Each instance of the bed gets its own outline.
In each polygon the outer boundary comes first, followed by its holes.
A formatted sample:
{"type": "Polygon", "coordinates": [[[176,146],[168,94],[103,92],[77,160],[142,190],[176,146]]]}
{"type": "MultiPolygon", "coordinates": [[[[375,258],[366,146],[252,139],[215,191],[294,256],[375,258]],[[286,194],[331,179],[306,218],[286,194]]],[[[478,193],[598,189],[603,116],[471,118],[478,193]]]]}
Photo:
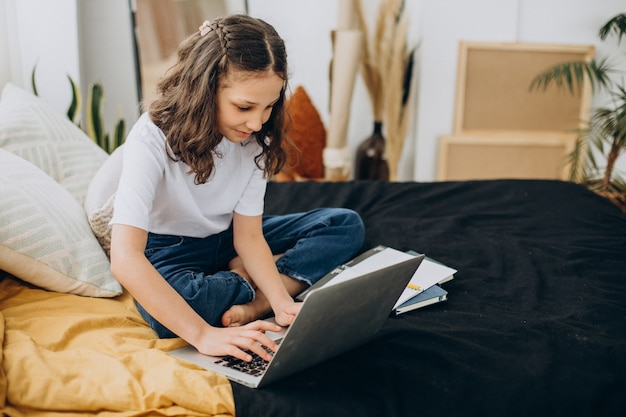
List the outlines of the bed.
{"type": "MultiPolygon", "coordinates": [[[[424,253],[457,269],[455,279],[444,284],[449,300],[394,317],[390,316],[374,341],[259,390],[246,388],[167,355],[167,351],[185,345],[180,339],[158,340],[138,313],[129,294],[110,287],[109,294],[79,295],[67,290],[44,289],[51,278],[34,267],[0,273],[0,359],[0,411],[7,416],[273,416],[305,417],[312,416],[623,416],[626,411],[626,215],[607,200],[574,183],[543,180],[492,180],[455,182],[270,182],[266,198],[266,213],[279,214],[321,207],[349,207],[360,213],[367,227],[363,250],[379,245],[424,253]]],[[[42,189],[31,205],[62,194],[50,181],[33,171],[28,175],[10,176],[25,165],[6,153],[28,159],[45,172],[46,164],[13,146],[9,137],[25,129],[6,130],[8,114],[20,106],[3,107],[4,95],[0,104],[0,149],[0,177],[3,204],[26,189],[25,198],[42,189]]],[[[72,198],[83,202],[87,189],[76,182],[88,182],[98,167],[86,175],[84,166],[71,186],[66,185],[69,175],[54,177],[54,182],[74,191],[72,198]]],[[[23,259],[9,251],[6,239],[0,245],[0,264],[6,269],[23,259]]],[[[22,97],[29,109],[41,109],[41,104],[22,97]]],[[[110,159],[100,154],[96,163],[103,164],[110,159]]],[[[28,115],[28,126],[33,127],[33,114],[28,115]]],[[[11,211],[3,207],[0,217],[11,211]]],[[[56,128],[42,125],[46,132],[56,128]]]]}

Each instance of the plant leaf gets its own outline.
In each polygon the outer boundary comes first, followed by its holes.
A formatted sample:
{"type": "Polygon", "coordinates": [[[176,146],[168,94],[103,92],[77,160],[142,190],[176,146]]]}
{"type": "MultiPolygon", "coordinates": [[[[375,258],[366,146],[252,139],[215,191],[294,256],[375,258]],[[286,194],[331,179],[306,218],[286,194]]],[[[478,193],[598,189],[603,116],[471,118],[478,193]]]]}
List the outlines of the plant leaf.
{"type": "Polygon", "coordinates": [[[585,79],[589,80],[593,91],[599,87],[608,89],[613,85],[608,75],[613,71],[606,58],[598,62],[592,59],[590,62],[580,61],[572,61],[559,64],[547,69],[533,78],[528,90],[539,90],[546,91],[550,85],[555,84],[557,88],[567,88],[571,94],[579,94],[582,92],[585,79]]]}
{"type": "Polygon", "coordinates": [[[73,123],[78,124],[79,122],[81,111],[82,102],[81,101],[81,93],[79,87],[68,74],[67,77],[70,83],[72,91],[72,100],[68,109],[67,114],[68,117],[73,123]]]}
{"type": "Polygon", "coordinates": [[[123,143],[125,134],[125,120],[123,119],[119,119],[114,129],[112,147],[109,152],[112,152],[123,143]]]}
{"type": "Polygon", "coordinates": [[[102,114],[102,109],[104,100],[103,87],[98,83],[94,83],[90,90],[87,107],[87,133],[98,145],[102,147],[104,133],[103,129],[102,114]]]}
{"type": "Polygon", "coordinates": [[[587,162],[583,156],[584,151],[586,147],[586,129],[580,129],[575,144],[574,148],[568,156],[570,167],[569,177],[570,181],[578,182],[582,182],[585,178],[584,177],[584,168],[587,162]]]}
{"type": "Polygon", "coordinates": [[[104,135],[100,138],[100,142],[98,144],[100,147],[108,153],[110,153],[110,138],[108,133],[104,133],[104,135]]]}
{"type": "Polygon", "coordinates": [[[35,64],[31,72],[31,84],[33,92],[35,96],[38,96],[38,92],[37,90],[35,76],[37,65],[38,64],[35,64]]]}
{"type": "Polygon", "coordinates": [[[416,46],[407,53],[407,61],[405,67],[404,79],[403,83],[402,106],[405,107],[411,92],[413,70],[415,63],[415,52],[418,46],[416,46]]]}
{"type": "Polygon", "coordinates": [[[615,16],[602,26],[599,31],[599,35],[600,39],[604,41],[610,34],[614,32],[618,38],[618,44],[620,44],[622,36],[626,36],[626,13],[622,13],[615,16]]]}

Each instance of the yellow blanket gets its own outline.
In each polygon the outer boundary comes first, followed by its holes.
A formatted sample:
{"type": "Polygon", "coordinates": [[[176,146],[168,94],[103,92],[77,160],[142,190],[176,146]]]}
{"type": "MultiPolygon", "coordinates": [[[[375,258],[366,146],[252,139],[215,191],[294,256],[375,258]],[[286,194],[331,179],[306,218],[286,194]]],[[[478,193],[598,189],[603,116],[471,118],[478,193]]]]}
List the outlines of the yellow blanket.
{"type": "Polygon", "coordinates": [[[130,295],[126,294],[114,299],[90,298],[41,290],[9,277],[0,278],[0,361],[0,412],[13,417],[84,416],[231,416],[235,414],[233,396],[229,382],[224,378],[169,356],[165,351],[185,345],[181,339],[158,339],[139,314],[130,295]]]}

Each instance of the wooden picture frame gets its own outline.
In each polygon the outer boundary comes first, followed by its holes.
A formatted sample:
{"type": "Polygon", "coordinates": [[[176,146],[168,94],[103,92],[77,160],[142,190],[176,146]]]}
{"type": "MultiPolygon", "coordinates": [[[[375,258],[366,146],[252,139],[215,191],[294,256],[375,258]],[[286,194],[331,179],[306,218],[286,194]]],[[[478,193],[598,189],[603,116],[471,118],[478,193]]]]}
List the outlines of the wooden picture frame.
{"type": "Polygon", "coordinates": [[[539,133],[513,132],[506,134],[500,132],[492,134],[485,133],[476,135],[467,134],[442,136],[439,141],[439,154],[437,179],[441,181],[471,180],[512,178],[521,179],[567,179],[569,172],[570,162],[567,157],[575,147],[576,135],[572,133],[544,132],[539,133]]]}
{"type": "Polygon", "coordinates": [[[564,45],[525,43],[492,43],[460,41],[459,49],[453,133],[463,133],[485,131],[566,131],[579,127],[582,120],[587,120],[591,96],[590,84],[587,79],[580,93],[573,96],[569,91],[552,86],[545,91],[530,91],[531,81],[540,73],[558,63],[579,60],[590,61],[593,57],[596,49],[591,45],[564,45]]]}

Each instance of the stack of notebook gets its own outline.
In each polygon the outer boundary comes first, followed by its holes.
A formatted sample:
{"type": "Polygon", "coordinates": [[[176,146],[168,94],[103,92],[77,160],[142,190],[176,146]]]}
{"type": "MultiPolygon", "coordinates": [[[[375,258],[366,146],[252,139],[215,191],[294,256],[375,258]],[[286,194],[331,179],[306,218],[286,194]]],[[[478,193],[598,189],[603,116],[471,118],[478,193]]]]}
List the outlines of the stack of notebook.
{"type": "MultiPolygon", "coordinates": [[[[394,306],[392,313],[397,315],[446,300],[448,293],[441,285],[453,279],[457,270],[426,256],[424,260],[420,265],[394,306]]],[[[349,262],[338,267],[316,283],[306,291],[299,295],[298,299],[303,300],[310,291],[325,285],[330,285],[354,278],[361,274],[382,268],[411,258],[420,255],[416,252],[404,252],[384,246],[378,246],[362,254],[349,262]]]]}

